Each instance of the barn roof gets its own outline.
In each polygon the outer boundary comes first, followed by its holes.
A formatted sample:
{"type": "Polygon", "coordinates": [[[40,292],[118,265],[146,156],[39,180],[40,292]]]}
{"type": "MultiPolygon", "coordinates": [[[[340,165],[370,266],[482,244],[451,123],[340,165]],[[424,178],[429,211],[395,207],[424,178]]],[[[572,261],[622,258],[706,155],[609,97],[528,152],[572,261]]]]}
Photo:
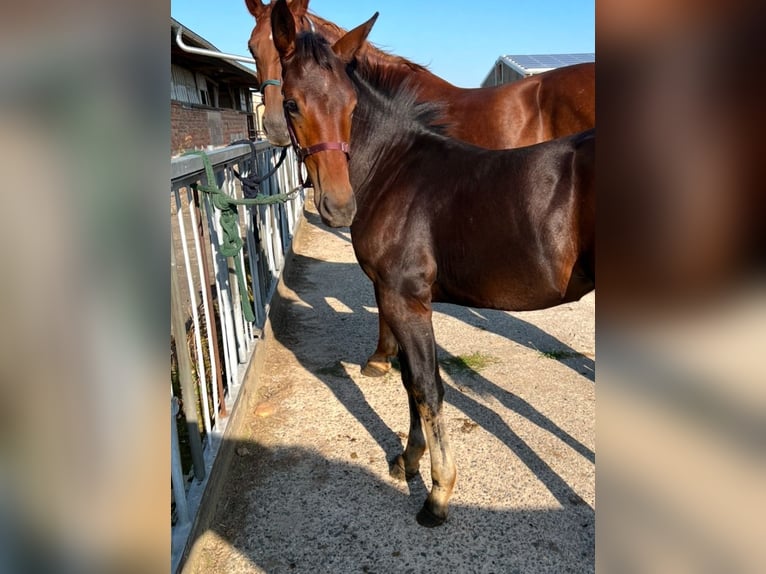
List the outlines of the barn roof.
{"type": "Polygon", "coordinates": [[[532,55],[503,55],[498,59],[507,65],[515,69],[524,75],[541,72],[556,68],[577,64],[591,62],[595,62],[595,53],[576,53],[572,54],[554,54],[532,55]]]}
{"type": "Polygon", "coordinates": [[[183,39],[188,45],[218,52],[219,50],[211,43],[187,28],[171,17],[171,59],[172,63],[200,72],[219,82],[225,81],[250,87],[257,88],[257,78],[254,70],[236,61],[186,52],[179,47],[174,38],[179,27],[183,28],[183,39]]]}

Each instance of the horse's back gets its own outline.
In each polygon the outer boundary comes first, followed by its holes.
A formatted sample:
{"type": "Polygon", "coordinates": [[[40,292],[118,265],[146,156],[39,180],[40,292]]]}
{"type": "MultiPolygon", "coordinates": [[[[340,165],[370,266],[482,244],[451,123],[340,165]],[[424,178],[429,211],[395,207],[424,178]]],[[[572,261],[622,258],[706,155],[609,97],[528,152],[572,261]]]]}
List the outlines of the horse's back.
{"type": "Polygon", "coordinates": [[[577,133],[595,127],[595,63],[584,63],[555,69],[537,76],[539,82],[538,99],[541,120],[551,138],[577,133]]]}
{"type": "Polygon", "coordinates": [[[581,275],[590,277],[595,223],[595,205],[593,167],[595,144],[594,130],[515,150],[494,151],[457,145],[441,163],[441,172],[422,167],[405,185],[412,187],[410,194],[419,194],[417,227],[430,226],[434,256],[439,273],[434,295],[437,300],[511,310],[536,309],[555,305],[572,298],[586,287],[587,280],[571,291],[568,287],[573,267],[581,275]],[[441,181],[442,185],[434,186],[433,181],[441,181]]]}
{"type": "Polygon", "coordinates": [[[443,97],[449,134],[461,140],[490,149],[507,149],[529,145],[573,134],[595,126],[595,64],[585,63],[552,70],[498,86],[451,91],[443,97]]]}

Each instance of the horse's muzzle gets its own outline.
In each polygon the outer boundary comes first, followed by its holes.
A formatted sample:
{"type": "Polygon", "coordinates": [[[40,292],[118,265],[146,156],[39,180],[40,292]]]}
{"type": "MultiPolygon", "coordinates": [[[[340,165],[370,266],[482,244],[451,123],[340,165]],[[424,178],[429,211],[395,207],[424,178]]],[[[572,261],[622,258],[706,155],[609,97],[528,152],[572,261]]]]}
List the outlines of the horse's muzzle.
{"type": "Polygon", "coordinates": [[[263,126],[268,140],[272,145],[279,146],[287,146],[291,144],[290,136],[283,116],[279,116],[275,119],[269,116],[264,116],[263,121],[263,126]]]}
{"type": "Polygon", "coordinates": [[[334,228],[350,226],[356,213],[356,204],[354,196],[351,195],[350,200],[337,205],[329,194],[318,192],[319,198],[315,198],[315,202],[322,221],[327,225],[334,228]]]}

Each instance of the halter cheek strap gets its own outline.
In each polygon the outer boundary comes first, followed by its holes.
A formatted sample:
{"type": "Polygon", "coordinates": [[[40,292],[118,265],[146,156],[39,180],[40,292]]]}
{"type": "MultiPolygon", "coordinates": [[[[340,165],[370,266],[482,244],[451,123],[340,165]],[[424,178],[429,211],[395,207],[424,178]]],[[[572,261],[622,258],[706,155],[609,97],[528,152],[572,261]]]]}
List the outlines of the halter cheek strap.
{"type": "MultiPolygon", "coordinates": [[[[285,120],[292,143],[296,151],[300,163],[304,162],[305,158],[311,155],[322,151],[331,150],[336,150],[343,151],[349,158],[350,148],[348,142],[324,142],[310,146],[306,148],[301,147],[298,142],[290,119],[286,111],[285,113],[285,120]]],[[[299,165],[298,173],[299,183],[301,188],[307,187],[306,183],[304,180],[302,170],[299,165]]]]}

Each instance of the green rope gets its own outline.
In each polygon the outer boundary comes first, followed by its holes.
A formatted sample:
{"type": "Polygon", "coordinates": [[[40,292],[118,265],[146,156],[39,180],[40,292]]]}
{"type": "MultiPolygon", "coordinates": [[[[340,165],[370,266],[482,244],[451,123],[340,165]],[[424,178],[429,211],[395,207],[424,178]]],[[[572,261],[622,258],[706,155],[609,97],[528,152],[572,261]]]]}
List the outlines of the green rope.
{"type": "Polygon", "coordinates": [[[220,253],[224,256],[233,258],[241,296],[240,296],[242,308],[245,319],[249,322],[255,321],[254,313],[249,301],[249,291],[246,284],[240,258],[237,256],[244,243],[237,229],[238,214],[235,206],[267,205],[283,203],[294,198],[301,188],[297,187],[289,193],[240,199],[234,198],[227,195],[217,186],[212,166],[209,158],[204,151],[189,151],[183,155],[197,155],[201,157],[209,185],[191,184],[192,189],[201,191],[209,195],[212,203],[220,212],[219,220],[223,233],[219,247],[220,253]]]}

